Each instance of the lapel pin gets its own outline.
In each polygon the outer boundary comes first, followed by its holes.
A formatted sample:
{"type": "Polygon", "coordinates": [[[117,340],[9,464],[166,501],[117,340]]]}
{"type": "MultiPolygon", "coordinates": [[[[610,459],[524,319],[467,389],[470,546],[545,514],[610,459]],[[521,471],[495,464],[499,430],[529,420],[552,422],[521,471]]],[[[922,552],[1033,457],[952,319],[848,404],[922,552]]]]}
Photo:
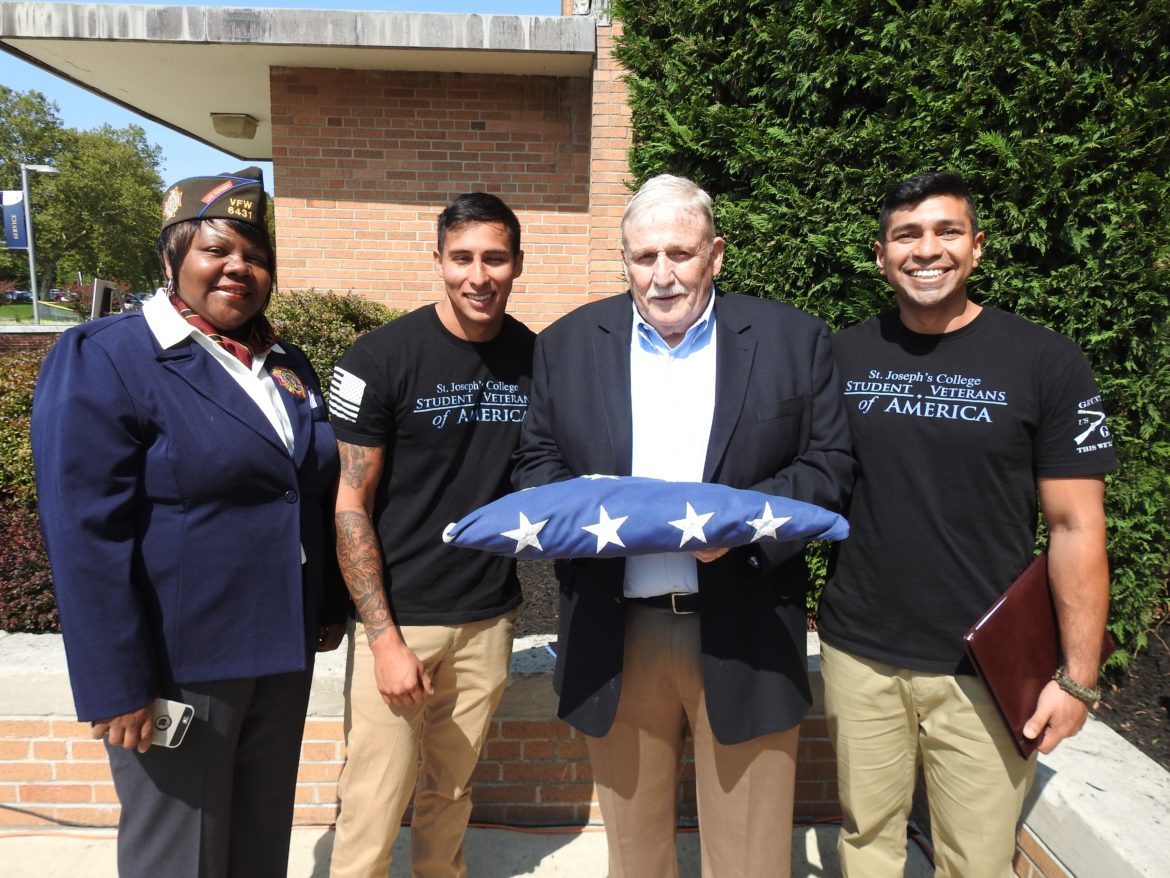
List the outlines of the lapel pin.
{"type": "Polygon", "coordinates": [[[271,374],[274,380],[289,393],[299,398],[306,399],[307,393],[305,386],[295,372],[288,368],[283,366],[276,366],[271,369],[271,374]]]}

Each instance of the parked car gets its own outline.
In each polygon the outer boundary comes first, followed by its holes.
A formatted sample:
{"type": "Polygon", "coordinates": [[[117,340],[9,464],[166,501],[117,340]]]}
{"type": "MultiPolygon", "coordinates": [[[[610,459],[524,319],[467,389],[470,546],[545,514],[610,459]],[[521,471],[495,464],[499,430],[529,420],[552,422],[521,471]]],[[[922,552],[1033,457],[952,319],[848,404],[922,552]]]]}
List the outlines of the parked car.
{"type": "Polygon", "coordinates": [[[32,303],[32,295],[30,291],[22,290],[13,290],[4,294],[4,301],[12,303],[32,303]]]}

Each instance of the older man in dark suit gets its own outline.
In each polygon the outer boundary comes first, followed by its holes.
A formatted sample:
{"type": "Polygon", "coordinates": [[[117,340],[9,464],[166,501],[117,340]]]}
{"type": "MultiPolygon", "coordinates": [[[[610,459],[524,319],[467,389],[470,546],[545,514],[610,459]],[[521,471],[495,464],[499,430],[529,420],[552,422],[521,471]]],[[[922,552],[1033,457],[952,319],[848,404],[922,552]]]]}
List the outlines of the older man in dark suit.
{"type": "MultiPolygon", "coordinates": [[[[555,678],[562,717],[586,735],[609,842],[610,876],[676,876],[674,844],[678,771],[685,729],[693,734],[704,876],[788,875],[790,857],[794,767],[799,724],[812,701],[806,676],[804,608],[807,574],[801,542],[762,541],[731,550],[704,543],[701,515],[688,510],[693,526],[681,528],[679,553],[557,562],[561,591],[558,660],[555,678]]],[[[520,489],[587,474],[640,475],[679,481],[706,481],[782,495],[841,511],[854,480],[854,464],[827,331],[821,321],[777,302],[718,293],[713,282],[722,266],[724,240],[716,236],[710,197],[690,180],[664,175],[649,180],[630,201],[622,221],[623,257],[631,292],[582,307],[545,330],[537,341],[531,401],[513,479],[520,489]]]]}

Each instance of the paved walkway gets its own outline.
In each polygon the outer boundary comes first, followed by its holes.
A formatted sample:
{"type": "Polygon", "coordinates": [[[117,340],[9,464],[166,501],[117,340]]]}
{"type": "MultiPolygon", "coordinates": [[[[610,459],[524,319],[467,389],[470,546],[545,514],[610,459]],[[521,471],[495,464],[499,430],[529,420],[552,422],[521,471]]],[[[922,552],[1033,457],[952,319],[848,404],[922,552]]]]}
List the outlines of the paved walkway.
{"type": "MultiPolygon", "coordinates": [[[[558,876],[562,878],[602,878],[606,873],[606,851],[604,833],[598,829],[579,831],[523,831],[471,828],[465,846],[470,875],[476,878],[514,878],[518,876],[558,876]]],[[[109,830],[0,831],[0,871],[9,878],[115,878],[115,833],[109,830]]],[[[795,830],[792,878],[828,878],[839,875],[834,847],[837,829],[828,825],[795,830]]],[[[300,828],[294,829],[289,870],[289,878],[326,878],[334,833],[326,828],[300,828]]],[[[698,834],[679,833],[680,878],[700,878],[698,834]]],[[[404,829],[396,843],[391,878],[409,878],[409,829],[404,829]]],[[[905,878],[928,878],[933,871],[923,853],[912,844],[905,878]]]]}

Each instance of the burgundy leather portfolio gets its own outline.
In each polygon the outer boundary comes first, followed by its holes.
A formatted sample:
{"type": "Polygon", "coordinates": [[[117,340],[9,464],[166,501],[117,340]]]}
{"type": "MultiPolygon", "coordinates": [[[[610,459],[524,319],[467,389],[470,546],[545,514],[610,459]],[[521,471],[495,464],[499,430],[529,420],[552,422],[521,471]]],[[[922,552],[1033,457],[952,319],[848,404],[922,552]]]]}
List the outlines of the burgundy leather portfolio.
{"type": "MultiPolygon", "coordinates": [[[[963,636],[964,650],[979,676],[989,689],[1022,757],[1028,758],[1037,747],[1038,741],[1024,736],[1022,728],[1035,709],[1040,692],[1052,678],[1062,660],[1057,618],[1048,578],[1046,554],[1035,558],[1004,593],[963,636]]],[[[1106,631],[1101,660],[1106,659],[1115,648],[1111,636],[1106,631]]]]}

